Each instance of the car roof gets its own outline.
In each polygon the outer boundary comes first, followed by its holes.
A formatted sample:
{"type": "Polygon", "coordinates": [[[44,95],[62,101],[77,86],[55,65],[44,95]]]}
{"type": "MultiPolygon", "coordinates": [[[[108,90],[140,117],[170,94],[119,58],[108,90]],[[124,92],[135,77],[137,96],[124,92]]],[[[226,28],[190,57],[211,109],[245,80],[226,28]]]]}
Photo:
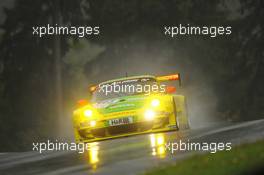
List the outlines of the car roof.
{"type": "Polygon", "coordinates": [[[106,81],[99,83],[100,84],[105,84],[114,82],[119,81],[129,80],[132,79],[147,78],[152,78],[156,79],[156,77],[151,75],[142,75],[138,76],[134,76],[124,77],[116,79],[114,79],[106,81]]]}

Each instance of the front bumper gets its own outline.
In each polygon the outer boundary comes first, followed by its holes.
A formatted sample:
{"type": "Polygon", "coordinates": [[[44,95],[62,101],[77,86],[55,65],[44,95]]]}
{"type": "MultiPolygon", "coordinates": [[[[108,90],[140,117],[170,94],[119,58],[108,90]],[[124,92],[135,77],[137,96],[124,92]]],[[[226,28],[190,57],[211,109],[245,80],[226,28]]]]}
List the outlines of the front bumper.
{"type": "Polygon", "coordinates": [[[177,129],[175,124],[175,122],[173,126],[170,122],[168,114],[167,116],[155,118],[153,121],[141,121],[129,124],[118,125],[116,126],[112,126],[93,128],[88,127],[80,128],[78,131],[80,142],[91,142],[103,140],[108,139],[121,137],[140,134],[158,132],[168,131],[175,130],[177,129]]]}

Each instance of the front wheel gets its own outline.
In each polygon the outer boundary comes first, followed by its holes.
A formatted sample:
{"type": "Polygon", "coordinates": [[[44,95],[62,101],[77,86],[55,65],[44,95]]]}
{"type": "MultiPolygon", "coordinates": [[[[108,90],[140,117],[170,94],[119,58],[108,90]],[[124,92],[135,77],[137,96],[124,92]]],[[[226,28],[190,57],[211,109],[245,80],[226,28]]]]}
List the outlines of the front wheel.
{"type": "Polygon", "coordinates": [[[174,111],[176,119],[176,124],[178,129],[181,130],[185,130],[190,128],[189,123],[189,122],[187,114],[187,110],[185,97],[181,95],[176,95],[173,97],[174,107],[174,111]]]}

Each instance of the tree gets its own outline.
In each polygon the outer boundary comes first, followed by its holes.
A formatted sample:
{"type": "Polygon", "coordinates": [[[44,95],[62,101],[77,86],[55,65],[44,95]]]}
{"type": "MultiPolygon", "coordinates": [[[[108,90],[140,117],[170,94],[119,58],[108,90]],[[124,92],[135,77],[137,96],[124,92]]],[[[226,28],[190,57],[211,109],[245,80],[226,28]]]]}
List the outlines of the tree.
{"type": "Polygon", "coordinates": [[[56,4],[60,1],[47,0],[49,1],[35,0],[26,0],[28,1],[17,0],[13,9],[5,10],[7,17],[6,21],[1,27],[4,32],[0,49],[0,62],[3,63],[4,69],[1,75],[1,81],[4,85],[3,94],[1,100],[2,107],[1,114],[1,128],[1,140],[10,140],[10,142],[6,142],[1,145],[2,149],[19,149],[18,146],[31,149],[32,140],[44,139],[48,137],[55,137],[56,119],[58,115],[55,115],[57,110],[56,104],[54,100],[57,93],[54,90],[55,85],[58,81],[53,78],[55,74],[54,65],[54,57],[56,57],[58,67],[60,55],[64,55],[68,47],[67,42],[68,37],[64,36],[59,40],[55,38],[55,45],[53,41],[54,36],[47,36],[40,38],[37,36],[32,35],[32,27],[41,26],[47,26],[47,24],[54,24],[58,20],[53,20],[57,15],[53,11],[60,12],[63,17],[61,23],[67,25],[78,25],[86,23],[88,19],[86,15],[87,9],[82,0],[72,1],[61,1],[60,5],[56,4]],[[54,5],[56,7],[60,6],[60,10],[54,9],[54,5]],[[54,44],[56,49],[54,51],[54,44]]]}

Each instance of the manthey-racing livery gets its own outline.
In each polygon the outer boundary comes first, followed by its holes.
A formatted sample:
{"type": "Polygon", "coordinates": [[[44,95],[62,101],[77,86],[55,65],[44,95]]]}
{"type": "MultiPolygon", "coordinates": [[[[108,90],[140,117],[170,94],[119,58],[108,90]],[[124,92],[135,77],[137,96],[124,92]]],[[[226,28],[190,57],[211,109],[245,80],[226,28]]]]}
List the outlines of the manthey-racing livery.
{"type": "Polygon", "coordinates": [[[180,74],[172,74],[174,75],[160,76],[149,76],[151,75],[127,77],[108,81],[90,87],[91,97],[89,101],[85,100],[80,100],[78,103],[78,107],[74,110],[73,115],[74,134],[76,142],[91,142],[108,139],[146,133],[149,133],[188,129],[189,125],[186,106],[186,101],[184,96],[175,93],[176,88],[173,86],[168,86],[162,85],[163,82],[176,80],[180,82],[180,74]],[[137,91],[131,91],[132,87],[141,88],[137,91]],[[124,92],[124,87],[129,89],[124,92]],[[120,86],[116,88],[117,85],[122,85],[122,87],[120,86]],[[152,89],[148,87],[154,87],[152,89]]]}

